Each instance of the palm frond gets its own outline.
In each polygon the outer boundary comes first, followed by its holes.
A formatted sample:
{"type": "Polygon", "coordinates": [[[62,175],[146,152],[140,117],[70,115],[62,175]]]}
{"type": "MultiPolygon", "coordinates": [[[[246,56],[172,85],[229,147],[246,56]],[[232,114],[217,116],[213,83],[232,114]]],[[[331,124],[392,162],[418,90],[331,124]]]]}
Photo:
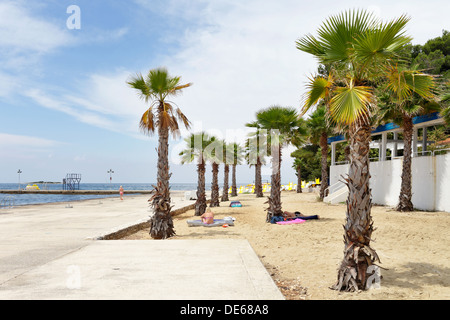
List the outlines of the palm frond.
{"type": "Polygon", "coordinates": [[[176,114],[179,120],[181,120],[186,129],[190,129],[191,122],[188,119],[182,112],[178,107],[176,110],[176,114]]]}
{"type": "Polygon", "coordinates": [[[321,76],[317,76],[315,77],[310,77],[306,87],[307,87],[307,91],[305,95],[305,99],[300,116],[303,116],[311,107],[319,102],[328,96],[331,90],[332,85],[333,85],[332,81],[330,77],[328,79],[321,76]]]}
{"type": "Polygon", "coordinates": [[[150,135],[154,133],[155,129],[154,116],[152,111],[152,107],[150,107],[150,108],[146,110],[142,116],[139,124],[139,128],[145,133],[150,135]]]}
{"type": "Polygon", "coordinates": [[[151,96],[150,90],[145,81],[142,75],[143,74],[138,73],[136,76],[132,77],[131,78],[127,83],[130,87],[136,89],[139,96],[142,99],[146,102],[148,102],[148,101],[151,96]]]}
{"type": "Polygon", "coordinates": [[[309,34],[301,38],[296,41],[296,48],[300,50],[313,55],[314,56],[320,59],[325,53],[325,51],[321,42],[317,40],[314,36],[313,36],[309,34]]]}
{"type": "Polygon", "coordinates": [[[351,84],[346,87],[340,87],[336,89],[336,95],[331,100],[329,106],[329,110],[331,118],[338,123],[346,125],[350,124],[358,120],[369,116],[370,110],[370,102],[373,97],[371,88],[364,86],[354,86],[351,84]]]}
{"type": "Polygon", "coordinates": [[[388,80],[387,87],[391,90],[396,94],[399,101],[404,101],[412,98],[413,92],[425,99],[433,99],[435,86],[434,79],[431,75],[424,74],[418,71],[412,70],[402,70],[397,67],[391,67],[386,75],[388,80]]]}
{"type": "Polygon", "coordinates": [[[186,84],[177,86],[176,85],[173,89],[171,93],[177,93],[181,91],[179,90],[181,90],[188,87],[192,86],[192,83],[188,83],[186,84]]]}
{"type": "Polygon", "coordinates": [[[406,25],[410,19],[407,16],[404,15],[385,24],[381,23],[374,28],[372,28],[361,34],[356,37],[354,42],[355,58],[359,61],[361,66],[371,69],[376,68],[381,68],[388,63],[392,63],[392,60],[398,55],[398,51],[404,46],[411,41],[412,38],[404,35],[406,25]]]}
{"type": "Polygon", "coordinates": [[[375,17],[372,13],[362,10],[349,10],[339,14],[328,18],[318,30],[319,39],[323,46],[325,52],[322,59],[323,63],[341,62],[345,63],[351,60],[354,48],[353,47],[355,38],[360,35],[371,29],[377,21],[375,17]]]}

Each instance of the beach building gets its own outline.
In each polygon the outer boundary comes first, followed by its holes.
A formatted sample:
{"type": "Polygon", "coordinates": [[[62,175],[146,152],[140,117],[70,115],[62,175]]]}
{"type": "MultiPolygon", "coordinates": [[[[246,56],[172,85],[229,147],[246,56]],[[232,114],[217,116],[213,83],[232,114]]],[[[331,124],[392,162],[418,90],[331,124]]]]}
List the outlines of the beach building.
{"type": "MultiPolygon", "coordinates": [[[[450,149],[441,149],[432,151],[427,148],[434,141],[429,141],[427,128],[443,124],[444,120],[436,112],[422,116],[418,116],[413,119],[414,131],[412,146],[412,201],[415,208],[421,210],[450,212],[450,149]],[[419,129],[421,134],[419,138],[419,129]]],[[[397,206],[400,190],[403,159],[403,141],[397,137],[402,131],[398,125],[391,123],[375,128],[372,132],[371,148],[379,149],[378,158],[370,158],[370,184],[372,191],[372,200],[374,204],[393,206],[397,206]]],[[[336,149],[338,144],[346,141],[344,135],[329,138],[328,142],[331,146],[331,162],[329,178],[329,195],[323,200],[329,203],[337,203],[346,201],[348,193],[341,176],[346,176],[349,166],[347,161],[336,161],[336,149]]]]}

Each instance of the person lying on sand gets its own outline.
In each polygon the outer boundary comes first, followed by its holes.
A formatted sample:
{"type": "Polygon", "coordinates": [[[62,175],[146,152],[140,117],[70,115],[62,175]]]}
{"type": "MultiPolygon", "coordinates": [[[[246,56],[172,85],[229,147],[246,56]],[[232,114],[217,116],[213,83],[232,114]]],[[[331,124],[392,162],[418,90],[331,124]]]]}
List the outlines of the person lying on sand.
{"type": "Polygon", "coordinates": [[[208,208],[204,214],[200,217],[202,222],[206,224],[210,224],[214,223],[214,215],[212,211],[208,208]]]}
{"type": "Polygon", "coordinates": [[[317,215],[306,216],[304,215],[298,211],[297,211],[293,213],[291,212],[286,211],[283,213],[283,217],[286,218],[293,218],[291,219],[299,218],[305,220],[319,219],[319,216],[317,215]]]}

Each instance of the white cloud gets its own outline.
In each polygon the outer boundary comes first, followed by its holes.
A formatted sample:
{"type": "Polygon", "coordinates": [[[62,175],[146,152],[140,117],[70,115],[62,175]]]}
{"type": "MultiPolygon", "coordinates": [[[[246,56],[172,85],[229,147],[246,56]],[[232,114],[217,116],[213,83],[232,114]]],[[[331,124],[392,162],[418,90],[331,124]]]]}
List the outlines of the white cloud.
{"type": "Polygon", "coordinates": [[[224,135],[230,132],[230,141],[238,139],[245,135],[245,123],[253,121],[258,110],[276,104],[298,108],[305,80],[305,74],[316,69],[313,59],[295,48],[295,41],[303,32],[305,21],[297,18],[301,13],[301,6],[294,1],[284,2],[285,6],[281,6],[276,2],[266,2],[262,6],[253,1],[247,2],[236,1],[232,2],[215,1],[208,3],[198,15],[205,23],[195,22],[202,27],[187,29],[180,43],[180,48],[177,54],[166,58],[161,64],[167,67],[172,74],[182,76],[182,83],[193,82],[193,86],[185,89],[183,95],[174,99],[191,121],[202,123],[202,129],[208,131],[212,130],[219,131],[224,135]]]}
{"type": "Polygon", "coordinates": [[[73,39],[66,30],[42,19],[34,18],[27,7],[12,1],[5,1],[0,4],[0,47],[7,48],[15,53],[33,52],[33,54],[40,53],[47,53],[61,46],[69,44],[73,39]]]}
{"type": "Polygon", "coordinates": [[[44,148],[49,148],[61,145],[63,143],[58,141],[47,139],[31,136],[17,135],[4,133],[0,133],[0,147],[21,147],[44,148]]]}
{"type": "Polygon", "coordinates": [[[31,89],[23,94],[30,98],[43,107],[51,109],[56,111],[65,113],[73,117],[82,122],[98,127],[110,130],[116,131],[115,123],[106,117],[94,112],[87,111],[83,109],[76,105],[72,105],[57,96],[53,96],[39,89],[31,89]]]}
{"type": "Polygon", "coordinates": [[[148,139],[139,130],[139,121],[143,113],[148,106],[145,102],[139,99],[135,91],[125,83],[133,73],[121,70],[105,74],[92,74],[82,81],[78,87],[72,87],[70,93],[62,89],[54,91],[47,88],[41,88],[37,87],[29,89],[22,94],[31,99],[39,105],[43,107],[67,114],[78,121],[100,128],[134,137],[138,139],[148,139]]]}

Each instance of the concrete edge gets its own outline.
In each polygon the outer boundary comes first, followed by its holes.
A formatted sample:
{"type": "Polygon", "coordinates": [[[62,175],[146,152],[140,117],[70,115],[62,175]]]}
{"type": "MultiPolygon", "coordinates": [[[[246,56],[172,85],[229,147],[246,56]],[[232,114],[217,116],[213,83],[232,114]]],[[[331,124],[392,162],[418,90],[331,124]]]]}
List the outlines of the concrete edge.
{"type": "MultiPolygon", "coordinates": [[[[116,228],[104,234],[97,236],[88,237],[87,240],[117,240],[146,228],[150,228],[150,219],[146,219],[144,220],[140,220],[130,225],[127,225],[116,228]]],[[[171,212],[172,217],[179,215],[187,211],[195,208],[195,203],[190,205],[176,209],[171,212]]],[[[210,202],[208,199],[206,203],[210,202]]]]}

